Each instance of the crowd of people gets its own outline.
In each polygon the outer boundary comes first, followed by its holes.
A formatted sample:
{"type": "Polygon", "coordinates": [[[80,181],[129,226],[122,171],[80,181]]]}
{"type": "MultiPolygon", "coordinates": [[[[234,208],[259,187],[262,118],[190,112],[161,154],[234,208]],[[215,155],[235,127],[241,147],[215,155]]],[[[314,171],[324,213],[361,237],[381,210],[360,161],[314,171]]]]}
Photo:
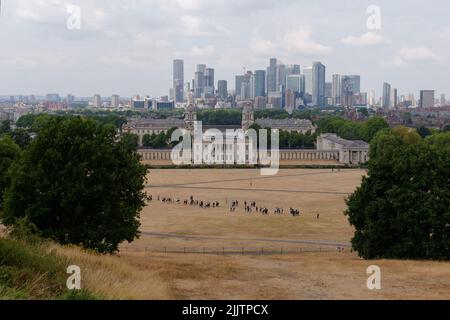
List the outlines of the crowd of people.
{"type": "MultiPolygon", "coordinates": [[[[195,206],[199,207],[203,209],[216,208],[220,208],[220,202],[216,201],[208,201],[196,199],[192,196],[185,200],[175,199],[171,197],[162,197],[158,195],[156,200],[166,204],[182,204],[191,206],[195,206]]],[[[271,212],[276,215],[283,215],[285,211],[284,208],[276,207],[272,210],[264,206],[260,206],[254,201],[245,201],[242,203],[244,212],[249,214],[254,212],[259,213],[263,215],[267,215],[271,212]]],[[[236,212],[240,208],[240,204],[239,200],[227,201],[226,202],[229,207],[229,212],[232,213],[236,212]]],[[[294,217],[298,217],[302,215],[301,211],[297,208],[290,207],[288,213],[294,217]]],[[[153,195],[146,195],[146,200],[149,202],[153,201],[153,195]]],[[[319,219],[321,215],[317,214],[317,219],[319,219]]]]}

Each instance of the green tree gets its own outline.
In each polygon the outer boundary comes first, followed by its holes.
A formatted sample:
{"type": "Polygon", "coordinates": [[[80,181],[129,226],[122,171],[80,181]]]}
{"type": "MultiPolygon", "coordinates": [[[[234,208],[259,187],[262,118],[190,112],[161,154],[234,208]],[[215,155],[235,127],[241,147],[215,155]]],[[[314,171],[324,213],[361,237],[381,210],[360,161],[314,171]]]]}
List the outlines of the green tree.
{"type": "Polygon", "coordinates": [[[378,132],[384,129],[389,128],[389,125],[383,118],[379,117],[374,117],[369,119],[361,126],[359,134],[360,138],[367,142],[370,142],[375,136],[378,132]]]}
{"type": "Polygon", "coordinates": [[[417,128],[417,131],[419,135],[423,138],[425,138],[432,135],[432,134],[431,130],[426,127],[422,126],[422,127],[417,128]]]}
{"type": "Polygon", "coordinates": [[[388,258],[411,259],[431,259],[446,260],[450,259],[450,188],[449,184],[450,170],[450,148],[441,146],[449,137],[436,138],[424,140],[414,131],[404,127],[392,130],[386,129],[377,134],[371,143],[368,175],[363,178],[362,184],[347,200],[348,208],[346,212],[350,222],[356,229],[352,242],[353,247],[361,257],[368,259],[388,258]]]}
{"type": "Polygon", "coordinates": [[[3,203],[3,195],[5,190],[10,184],[10,177],[9,170],[11,166],[15,161],[19,159],[21,152],[20,147],[12,140],[10,136],[6,135],[0,138],[0,208],[3,203]]]}
{"type": "Polygon", "coordinates": [[[139,136],[135,134],[129,133],[127,133],[122,135],[121,140],[126,144],[133,148],[138,148],[139,146],[139,136]]]}
{"type": "Polygon", "coordinates": [[[10,133],[11,131],[10,122],[7,120],[5,120],[0,122],[0,135],[2,135],[6,133],[10,133]]]}
{"type": "Polygon", "coordinates": [[[23,149],[27,147],[31,142],[32,140],[31,136],[26,129],[20,128],[18,128],[13,131],[9,133],[9,134],[15,142],[21,149],[23,149]]]}
{"type": "Polygon", "coordinates": [[[149,148],[147,147],[152,147],[152,136],[149,134],[145,134],[142,139],[142,144],[143,146],[149,148]]]}
{"type": "Polygon", "coordinates": [[[5,201],[2,221],[7,225],[13,225],[19,219],[26,217],[33,223],[44,237],[53,239],[62,244],[75,244],[104,253],[111,253],[118,250],[118,245],[124,241],[133,241],[139,234],[139,214],[144,205],[143,189],[147,170],[141,163],[135,145],[128,139],[116,140],[116,128],[110,125],[102,125],[92,120],[79,117],[49,119],[20,159],[11,169],[11,184],[5,193],[5,201]]]}

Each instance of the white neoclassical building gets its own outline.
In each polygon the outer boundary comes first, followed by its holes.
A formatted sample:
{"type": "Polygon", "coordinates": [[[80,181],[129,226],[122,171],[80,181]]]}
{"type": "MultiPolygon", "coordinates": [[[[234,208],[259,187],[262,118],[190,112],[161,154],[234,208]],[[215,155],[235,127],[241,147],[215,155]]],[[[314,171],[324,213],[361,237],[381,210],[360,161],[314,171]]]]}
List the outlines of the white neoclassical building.
{"type": "Polygon", "coordinates": [[[347,164],[359,164],[367,162],[369,158],[369,144],[364,141],[360,140],[347,140],[339,137],[335,134],[328,133],[320,135],[317,139],[317,151],[339,151],[339,162],[347,164]]]}

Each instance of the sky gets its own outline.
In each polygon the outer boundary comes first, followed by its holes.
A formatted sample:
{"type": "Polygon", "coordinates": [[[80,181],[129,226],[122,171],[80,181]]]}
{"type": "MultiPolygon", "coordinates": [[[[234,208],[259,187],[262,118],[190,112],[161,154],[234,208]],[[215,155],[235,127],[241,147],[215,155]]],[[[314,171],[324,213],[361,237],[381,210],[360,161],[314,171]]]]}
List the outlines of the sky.
{"type": "Polygon", "coordinates": [[[230,89],[234,88],[234,76],[248,70],[266,69],[272,56],[287,64],[299,64],[303,67],[311,66],[314,61],[320,61],[327,66],[327,81],[331,82],[331,74],[361,74],[361,91],[374,90],[379,97],[384,80],[399,89],[399,94],[414,93],[417,99],[420,89],[435,89],[437,96],[443,92],[450,98],[450,2],[446,0],[410,1],[364,0],[219,0],[1,0],[2,6],[0,21],[0,95],[58,93],[64,95],[70,93],[76,96],[111,95],[131,96],[137,94],[155,96],[168,95],[172,82],[172,60],[178,58],[185,60],[185,82],[193,78],[196,65],[203,63],[215,69],[215,80],[228,80],[230,89]],[[379,8],[380,16],[372,7],[379,8]]]}

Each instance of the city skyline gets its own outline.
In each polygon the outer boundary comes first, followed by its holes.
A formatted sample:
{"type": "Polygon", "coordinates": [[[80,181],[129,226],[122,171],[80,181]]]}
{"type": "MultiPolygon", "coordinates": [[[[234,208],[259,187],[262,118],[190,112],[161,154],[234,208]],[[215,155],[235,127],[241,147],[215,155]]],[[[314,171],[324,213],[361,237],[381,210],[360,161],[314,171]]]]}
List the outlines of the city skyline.
{"type": "Polygon", "coordinates": [[[331,83],[333,74],[361,74],[361,91],[368,92],[374,90],[377,97],[382,96],[382,83],[387,82],[404,94],[413,93],[418,97],[420,90],[431,89],[450,97],[445,77],[450,71],[448,59],[450,55],[450,25],[445,19],[445,7],[450,6],[447,2],[438,0],[432,5],[425,5],[418,1],[411,1],[408,6],[381,1],[377,3],[381,10],[381,30],[368,30],[366,24],[369,16],[366,11],[371,4],[367,1],[349,1],[344,4],[323,0],[320,5],[301,1],[242,1],[230,0],[222,3],[178,0],[171,1],[137,0],[132,5],[119,1],[76,1],[81,9],[81,30],[66,29],[67,7],[72,1],[60,0],[47,3],[40,1],[3,1],[2,16],[0,22],[0,38],[5,49],[0,54],[0,65],[4,79],[0,86],[0,95],[43,94],[54,92],[86,97],[100,92],[102,96],[148,94],[153,97],[168,96],[173,85],[173,59],[184,59],[184,82],[191,82],[197,64],[204,64],[215,69],[215,85],[217,90],[217,80],[227,80],[229,89],[234,87],[235,75],[244,74],[243,70],[266,70],[269,59],[275,57],[286,64],[299,64],[303,67],[312,67],[314,61],[321,61],[326,67],[326,81],[331,83]],[[126,18],[129,15],[135,17],[129,24],[126,18]],[[299,12],[303,18],[300,24],[297,19],[299,12]],[[25,76],[31,73],[40,77],[25,76]],[[433,15],[433,20],[425,18],[433,15]]]}

